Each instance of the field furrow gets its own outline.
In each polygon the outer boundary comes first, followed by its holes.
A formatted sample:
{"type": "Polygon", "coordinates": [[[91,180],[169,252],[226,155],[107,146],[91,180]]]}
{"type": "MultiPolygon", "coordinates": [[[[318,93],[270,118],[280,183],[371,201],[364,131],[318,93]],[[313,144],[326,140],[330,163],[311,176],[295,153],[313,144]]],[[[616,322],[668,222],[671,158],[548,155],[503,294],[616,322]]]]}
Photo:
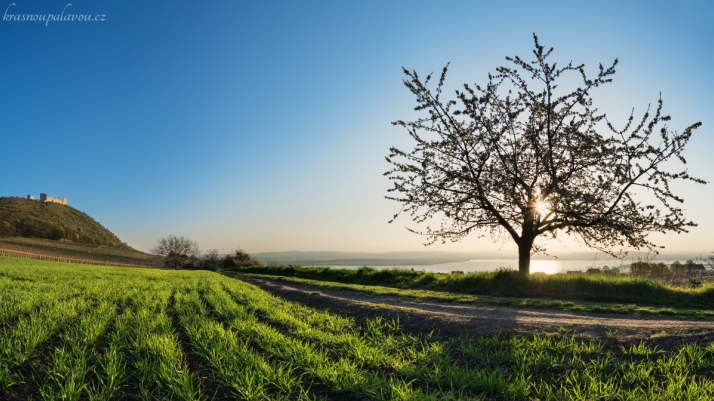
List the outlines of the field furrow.
{"type": "Polygon", "coordinates": [[[156,288],[156,292],[139,299],[134,306],[135,310],[131,310],[129,343],[133,354],[132,372],[138,394],[143,400],[161,399],[200,400],[202,391],[198,384],[198,380],[193,372],[189,371],[181,349],[177,336],[173,331],[171,319],[167,313],[168,303],[172,293],[172,289],[162,289],[156,288]]]}
{"type": "Polygon", "coordinates": [[[307,390],[303,387],[301,378],[294,367],[289,364],[279,364],[265,358],[254,350],[234,331],[226,328],[220,323],[207,317],[208,313],[197,292],[193,292],[176,295],[176,305],[180,321],[188,336],[194,349],[215,371],[222,384],[232,389],[233,395],[241,399],[260,400],[302,400],[309,399],[307,390]]]}
{"type": "Polygon", "coordinates": [[[95,348],[90,361],[92,367],[86,388],[87,400],[94,401],[109,400],[118,398],[126,382],[126,361],[131,352],[128,342],[129,330],[129,320],[132,315],[121,312],[109,323],[108,331],[104,337],[105,344],[95,348]]]}
{"type": "Polygon", "coordinates": [[[413,387],[409,381],[383,372],[365,369],[362,363],[347,355],[335,358],[315,344],[285,335],[275,328],[261,322],[241,304],[236,303],[222,288],[215,286],[205,295],[209,305],[240,335],[263,350],[285,361],[300,367],[307,374],[333,390],[359,394],[381,400],[406,399],[466,399],[460,395],[449,392],[437,392],[424,391],[419,387],[413,387]]]}
{"type": "Polygon", "coordinates": [[[89,383],[87,379],[93,368],[92,351],[100,335],[104,333],[107,326],[116,316],[116,310],[113,304],[105,302],[96,306],[91,313],[84,316],[78,322],[63,333],[61,337],[62,343],[60,347],[55,349],[51,357],[51,363],[43,369],[44,373],[41,385],[41,393],[44,399],[55,399],[72,401],[79,400],[81,395],[86,391],[89,383]]]}
{"type": "Polygon", "coordinates": [[[0,388],[6,388],[24,380],[18,372],[19,368],[28,361],[38,347],[47,341],[68,323],[77,317],[80,312],[87,310],[90,306],[86,299],[74,299],[56,303],[50,307],[42,309],[27,317],[19,320],[15,326],[7,328],[0,333],[0,388]]]}
{"type": "MultiPolygon", "coordinates": [[[[368,321],[364,328],[357,327],[348,319],[328,316],[305,307],[274,298],[263,297],[259,300],[251,299],[247,309],[258,314],[268,321],[284,328],[292,337],[315,344],[329,353],[333,358],[345,355],[364,366],[374,370],[383,369],[393,372],[406,380],[413,380],[412,385],[418,384],[424,388],[434,387],[460,392],[461,396],[468,394],[489,394],[506,393],[518,398],[526,395],[528,386],[524,378],[510,379],[505,377],[497,370],[480,368],[476,370],[459,366],[449,355],[446,347],[431,336],[416,336],[400,333],[398,325],[379,319],[368,321]]],[[[230,294],[241,294],[240,288],[233,286],[226,286],[230,294]]],[[[238,298],[247,301],[249,295],[244,291],[238,298]]]]}

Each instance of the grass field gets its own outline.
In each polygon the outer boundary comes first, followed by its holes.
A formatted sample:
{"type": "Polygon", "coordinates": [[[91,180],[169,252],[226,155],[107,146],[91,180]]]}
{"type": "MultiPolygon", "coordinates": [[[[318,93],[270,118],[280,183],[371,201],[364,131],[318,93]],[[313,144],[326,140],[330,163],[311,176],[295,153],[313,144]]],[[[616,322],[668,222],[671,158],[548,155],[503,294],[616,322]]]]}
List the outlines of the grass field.
{"type": "Polygon", "coordinates": [[[623,314],[630,315],[634,314],[650,316],[686,318],[705,319],[709,320],[714,319],[714,310],[704,309],[662,307],[644,306],[633,304],[605,303],[596,303],[551,299],[481,296],[449,292],[418,289],[405,289],[374,285],[347,284],[345,283],[306,279],[295,277],[278,276],[252,273],[239,273],[228,271],[226,275],[238,277],[242,276],[259,278],[276,279],[292,283],[330,289],[356,291],[369,294],[395,296],[422,301],[435,301],[479,305],[504,306],[531,309],[552,309],[573,312],[584,312],[610,314],[623,314]]]}
{"type": "Polygon", "coordinates": [[[504,271],[461,274],[445,274],[393,268],[380,270],[367,267],[356,269],[336,269],[320,267],[276,266],[278,267],[250,267],[235,269],[236,273],[246,273],[297,278],[336,283],[387,287],[410,290],[425,290],[456,294],[482,295],[497,297],[532,298],[536,299],[541,298],[575,301],[604,302],[661,306],[668,308],[683,308],[714,309],[714,284],[706,284],[697,289],[667,286],[660,282],[628,276],[610,277],[599,275],[535,275],[525,276],[513,271],[504,271]]]}
{"type": "Polygon", "coordinates": [[[600,341],[579,339],[566,332],[528,336],[451,337],[402,331],[397,322],[375,319],[358,324],[354,320],[287,302],[243,282],[206,271],[168,271],[71,265],[0,257],[0,399],[104,400],[119,399],[168,400],[200,400],[223,399],[268,400],[328,399],[333,400],[475,400],[486,399],[597,400],[709,400],[714,392],[714,344],[686,344],[674,349],[656,349],[643,343],[625,347],[611,347],[600,341]]]}

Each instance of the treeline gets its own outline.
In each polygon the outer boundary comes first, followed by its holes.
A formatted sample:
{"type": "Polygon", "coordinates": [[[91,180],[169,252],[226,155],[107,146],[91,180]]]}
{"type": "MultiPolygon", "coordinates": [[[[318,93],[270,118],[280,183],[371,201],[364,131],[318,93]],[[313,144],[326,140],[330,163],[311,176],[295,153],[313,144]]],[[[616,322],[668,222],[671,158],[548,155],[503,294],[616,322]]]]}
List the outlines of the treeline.
{"type": "Polygon", "coordinates": [[[227,254],[221,257],[215,249],[211,249],[201,256],[193,258],[187,263],[186,267],[191,268],[218,271],[226,270],[238,267],[263,267],[262,263],[241,249],[236,250],[231,254],[227,254]]]}
{"type": "Polygon", "coordinates": [[[198,243],[185,236],[169,235],[169,236],[158,239],[155,247],[149,251],[151,254],[160,259],[166,268],[181,269],[185,268],[218,271],[240,267],[259,267],[263,264],[241,249],[234,250],[234,253],[221,256],[216,248],[210,249],[203,254],[200,254],[198,243]]]}
{"type": "Polygon", "coordinates": [[[641,261],[635,262],[630,265],[630,275],[638,277],[658,277],[675,274],[675,275],[692,273],[698,271],[702,271],[706,269],[702,263],[696,263],[692,260],[688,260],[684,263],[676,261],[669,265],[661,262],[649,262],[641,261]]]}
{"type": "Polygon", "coordinates": [[[0,237],[16,237],[35,238],[57,240],[65,240],[82,243],[111,246],[115,247],[124,245],[122,243],[109,238],[104,238],[84,233],[78,230],[49,222],[30,218],[25,218],[21,217],[15,219],[5,216],[0,225],[0,237]]]}

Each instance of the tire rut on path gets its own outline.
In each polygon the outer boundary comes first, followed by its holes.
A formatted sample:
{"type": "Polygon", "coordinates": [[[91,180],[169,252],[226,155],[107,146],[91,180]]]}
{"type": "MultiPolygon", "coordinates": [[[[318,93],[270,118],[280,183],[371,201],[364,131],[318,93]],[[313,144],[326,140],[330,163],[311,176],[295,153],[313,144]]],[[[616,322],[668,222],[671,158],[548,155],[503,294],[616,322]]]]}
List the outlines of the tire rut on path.
{"type": "Polygon", "coordinates": [[[555,310],[534,309],[426,301],[421,301],[393,296],[373,295],[356,291],[333,289],[293,283],[275,279],[234,276],[236,278],[255,285],[275,295],[319,309],[326,309],[330,312],[354,317],[358,321],[379,316],[390,319],[399,318],[401,329],[413,332],[424,332],[437,331],[443,335],[458,335],[467,332],[471,334],[531,334],[557,331],[563,328],[573,330],[577,335],[599,337],[606,336],[627,343],[644,339],[653,339],[667,347],[669,342],[714,340],[714,321],[691,320],[612,314],[578,313],[555,310]]]}

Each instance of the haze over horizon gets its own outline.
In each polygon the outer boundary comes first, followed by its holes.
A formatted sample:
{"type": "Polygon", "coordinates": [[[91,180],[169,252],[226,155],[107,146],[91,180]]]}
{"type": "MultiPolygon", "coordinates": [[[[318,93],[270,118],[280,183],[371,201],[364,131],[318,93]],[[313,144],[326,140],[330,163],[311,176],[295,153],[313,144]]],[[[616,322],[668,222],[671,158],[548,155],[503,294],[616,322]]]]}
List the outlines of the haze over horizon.
{"type": "MultiPolygon", "coordinates": [[[[413,117],[414,98],[403,85],[402,65],[425,76],[450,62],[446,96],[465,83],[486,83],[487,74],[505,63],[505,56],[530,57],[534,31],[546,47],[554,47],[553,60],[585,64],[591,73],[619,58],[615,80],[595,93],[596,105],[618,126],[623,126],[633,106],[638,117],[662,95],[669,128],[680,131],[696,121],[703,121],[684,152],[690,174],[714,183],[714,118],[714,3],[704,1],[670,2],[520,2],[479,4],[475,2],[268,2],[146,3],[79,0],[70,4],[47,1],[5,3],[5,13],[86,13],[106,15],[104,22],[64,22],[0,21],[4,94],[0,108],[4,128],[1,196],[49,195],[68,198],[68,204],[90,215],[130,245],[146,252],[163,235],[184,235],[197,241],[202,249],[217,248],[222,254],[240,247],[251,253],[288,250],[309,251],[382,252],[394,251],[513,252],[516,244],[471,236],[462,242],[422,246],[425,239],[407,231],[404,227],[420,228],[405,216],[387,224],[402,205],[384,199],[391,182],[381,175],[391,167],[384,159],[390,146],[413,147],[405,131],[389,122],[413,117]]],[[[676,183],[674,192],[684,198],[685,216],[699,224],[686,234],[653,235],[663,252],[708,253],[714,250],[714,214],[710,210],[714,184],[676,183]]],[[[546,242],[549,253],[562,254],[591,251],[568,237],[546,242]]]]}

